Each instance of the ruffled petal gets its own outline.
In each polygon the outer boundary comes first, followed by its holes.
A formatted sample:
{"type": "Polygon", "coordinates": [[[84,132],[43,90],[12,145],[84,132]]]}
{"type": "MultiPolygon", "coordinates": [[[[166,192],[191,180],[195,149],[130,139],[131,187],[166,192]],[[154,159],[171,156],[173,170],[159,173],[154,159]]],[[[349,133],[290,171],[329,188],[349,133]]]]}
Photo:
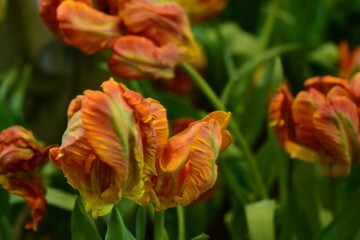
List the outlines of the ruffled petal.
{"type": "Polygon", "coordinates": [[[333,176],[347,176],[349,172],[352,159],[356,158],[358,154],[359,144],[359,120],[358,111],[356,105],[348,99],[340,96],[341,97],[335,97],[331,99],[325,104],[318,109],[314,115],[314,124],[317,131],[318,137],[320,139],[323,146],[334,158],[331,162],[321,162],[324,164],[324,168],[328,175],[333,176]]]}
{"type": "Polygon", "coordinates": [[[42,147],[39,145],[32,132],[27,130],[20,126],[15,125],[1,131],[0,136],[0,174],[18,171],[29,171],[40,165],[42,165],[46,163],[48,159],[47,155],[48,151],[51,146],[42,147]]]}
{"type": "Polygon", "coordinates": [[[160,47],[156,46],[153,42],[146,38],[134,36],[126,36],[118,39],[115,43],[113,47],[114,52],[109,59],[108,62],[109,69],[117,76],[130,80],[145,78],[161,78],[168,79],[174,77],[174,67],[181,61],[178,49],[175,45],[170,43],[160,47]]]}
{"type": "Polygon", "coordinates": [[[318,91],[314,89],[310,89],[309,91],[301,91],[296,97],[293,103],[292,108],[292,115],[294,120],[296,132],[296,140],[306,145],[315,149],[321,149],[322,147],[318,138],[315,132],[315,128],[313,122],[313,116],[315,112],[321,105],[325,103],[326,99],[324,95],[318,91]]]}
{"type": "Polygon", "coordinates": [[[222,139],[221,130],[219,124],[216,120],[212,119],[208,122],[201,122],[196,124],[183,133],[170,138],[161,162],[161,174],[155,189],[160,201],[160,206],[156,206],[158,210],[163,209],[177,205],[181,205],[186,206],[195,200],[203,193],[213,186],[216,180],[217,174],[217,166],[215,162],[219,153],[222,139]]]}
{"type": "Polygon", "coordinates": [[[47,204],[45,197],[45,189],[42,183],[38,173],[36,169],[26,172],[19,171],[14,173],[10,173],[5,175],[0,175],[0,183],[3,187],[5,189],[14,194],[24,197],[30,210],[32,221],[28,222],[25,227],[27,229],[32,229],[36,231],[40,222],[45,216],[46,212],[47,204]]]}
{"type": "Polygon", "coordinates": [[[135,199],[141,197],[143,193],[143,183],[142,179],[144,166],[143,151],[140,129],[136,122],[133,111],[122,96],[123,92],[118,83],[112,80],[103,82],[102,86],[104,93],[96,91],[85,91],[86,98],[82,102],[83,107],[81,113],[84,124],[85,133],[88,141],[96,155],[104,163],[110,166],[113,171],[112,175],[112,180],[107,188],[115,193],[120,195],[120,189],[123,188],[123,195],[129,198],[135,199]]]}
{"type": "Polygon", "coordinates": [[[65,42],[68,44],[78,48],[86,53],[90,54],[110,48],[111,48],[116,40],[120,35],[120,19],[117,17],[105,14],[91,7],[84,3],[75,1],[63,1],[57,9],[57,18],[59,22],[60,30],[65,42]]]}
{"type": "Polygon", "coordinates": [[[322,77],[314,77],[310,78],[305,81],[304,86],[308,89],[313,88],[317,90],[326,95],[330,89],[335,86],[339,86],[345,89],[348,89],[349,85],[348,86],[348,81],[345,79],[340,78],[331,76],[326,76],[322,77]]]}
{"type": "Polygon", "coordinates": [[[350,91],[354,97],[358,104],[359,102],[360,104],[360,73],[356,73],[351,79],[350,84],[350,91]]]}
{"type": "Polygon", "coordinates": [[[221,151],[222,150],[223,150],[229,146],[232,142],[232,137],[230,133],[227,129],[228,126],[231,118],[231,114],[229,111],[228,113],[221,111],[215,111],[210,113],[202,119],[198,121],[196,121],[190,124],[189,127],[193,126],[198,123],[201,122],[210,122],[211,118],[212,119],[216,120],[219,124],[221,129],[222,137],[221,151]]]}
{"type": "Polygon", "coordinates": [[[139,35],[150,39],[158,45],[161,46],[170,42],[180,45],[185,44],[192,38],[189,22],[185,13],[181,7],[175,3],[161,4],[156,4],[149,1],[134,1],[127,3],[123,13],[124,24],[127,30],[128,34],[139,35]]]}
{"type": "Polygon", "coordinates": [[[61,37],[59,26],[59,23],[56,16],[57,7],[59,6],[62,1],[63,0],[40,0],[38,1],[39,7],[39,12],[42,18],[45,23],[50,29],[53,32],[58,36],[61,37]]]}
{"type": "Polygon", "coordinates": [[[269,106],[268,115],[268,119],[271,126],[277,138],[282,146],[287,141],[294,141],[295,137],[295,130],[294,121],[292,115],[292,110],[293,98],[286,85],[282,85],[275,94],[272,99],[269,106]]]}

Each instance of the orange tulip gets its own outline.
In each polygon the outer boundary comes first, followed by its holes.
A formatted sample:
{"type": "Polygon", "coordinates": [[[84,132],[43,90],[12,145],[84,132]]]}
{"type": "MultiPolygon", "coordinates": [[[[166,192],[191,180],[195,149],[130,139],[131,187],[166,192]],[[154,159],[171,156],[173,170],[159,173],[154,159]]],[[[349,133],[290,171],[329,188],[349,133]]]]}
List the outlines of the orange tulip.
{"type": "Polygon", "coordinates": [[[3,187],[5,189],[14,194],[24,197],[30,210],[33,220],[26,224],[25,228],[30,229],[37,230],[39,222],[44,218],[46,212],[47,204],[45,197],[45,190],[36,167],[42,165],[47,162],[48,151],[51,146],[42,147],[38,144],[31,131],[29,131],[19,126],[13,126],[0,132],[0,183],[3,187]]]}
{"type": "Polygon", "coordinates": [[[170,79],[174,78],[174,68],[184,59],[188,61],[198,69],[202,69],[206,61],[202,50],[193,37],[188,19],[182,8],[174,3],[161,4],[146,0],[101,1],[94,5],[92,0],[39,0],[39,11],[45,23],[63,40],[68,44],[77,48],[88,54],[110,49],[114,52],[108,62],[110,70],[118,76],[130,80],[145,78],[157,78],[170,79]]]}
{"type": "Polygon", "coordinates": [[[358,46],[354,49],[350,51],[348,44],[346,41],[342,41],[339,45],[339,61],[340,73],[342,77],[346,78],[351,77],[354,72],[360,70],[360,46],[358,46]]]}
{"type": "Polygon", "coordinates": [[[152,180],[153,188],[149,191],[153,191],[156,196],[155,204],[157,210],[161,210],[178,205],[186,206],[196,200],[203,194],[213,187],[217,178],[217,169],[216,160],[220,151],[230,145],[231,141],[231,135],[226,129],[230,119],[230,113],[218,111],[210,114],[201,120],[192,123],[184,130],[169,139],[163,151],[163,153],[157,160],[157,176],[154,176],[152,180]]]}
{"type": "Polygon", "coordinates": [[[226,129],[231,115],[223,112],[215,112],[210,114],[202,120],[191,123],[188,128],[169,139],[168,122],[166,116],[166,110],[158,101],[151,99],[143,99],[141,95],[110,79],[102,84],[103,92],[87,90],[71,102],[68,111],[68,127],[63,136],[62,145],[58,148],[52,148],[50,152],[50,159],[63,170],[65,176],[70,184],[79,191],[86,203],[86,211],[92,211],[93,218],[107,214],[118,201],[123,197],[131,199],[142,205],[154,202],[159,210],[177,205],[186,205],[195,200],[215,183],[217,172],[215,161],[220,151],[231,143],[231,135],[226,129]],[[170,188],[174,188],[171,193],[167,192],[170,188]]]}
{"type": "MultiPolygon", "coordinates": [[[[327,76],[325,77],[317,77],[308,79],[305,83],[307,90],[299,93],[294,100],[284,86],[276,93],[270,105],[269,112],[269,121],[274,130],[275,134],[284,148],[292,157],[311,162],[321,162],[325,172],[330,176],[348,176],[352,163],[359,163],[358,156],[359,146],[359,116],[356,96],[346,80],[327,76]]],[[[355,78],[350,86],[358,83],[355,78]]]]}
{"type": "Polygon", "coordinates": [[[136,200],[142,197],[144,193],[144,182],[149,178],[151,174],[155,174],[154,162],[156,147],[155,131],[152,124],[151,104],[145,100],[137,93],[127,89],[124,85],[117,83],[111,79],[101,84],[104,92],[87,90],[71,102],[68,112],[68,127],[63,137],[62,144],[59,148],[53,148],[50,152],[50,158],[56,165],[62,169],[69,183],[78,190],[86,202],[87,211],[91,210],[93,217],[101,216],[110,212],[114,204],[124,197],[136,200]]]}

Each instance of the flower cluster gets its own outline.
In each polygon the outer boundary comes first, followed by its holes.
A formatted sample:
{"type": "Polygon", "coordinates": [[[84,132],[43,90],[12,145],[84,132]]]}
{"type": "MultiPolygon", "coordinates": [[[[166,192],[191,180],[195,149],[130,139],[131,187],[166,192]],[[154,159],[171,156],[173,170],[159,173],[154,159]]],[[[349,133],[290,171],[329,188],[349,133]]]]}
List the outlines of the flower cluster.
{"type": "Polygon", "coordinates": [[[188,19],[183,9],[177,3],[159,3],[149,0],[119,0],[115,1],[69,0],[39,0],[40,13],[44,21],[56,35],[68,44],[78,48],[84,52],[90,54],[107,49],[112,49],[113,53],[108,60],[109,69],[117,76],[130,80],[145,78],[153,78],[172,79],[174,75],[174,68],[184,59],[194,64],[195,68],[202,68],[205,63],[204,53],[193,37],[188,19]]]}
{"type": "Polygon", "coordinates": [[[86,209],[92,212],[93,217],[101,216],[107,214],[118,201],[123,197],[135,200],[140,206],[153,202],[158,210],[164,209],[178,205],[188,205],[214,185],[217,175],[217,166],[215,161],[220,151],[231,143],[231,134],[226,130],[231,114],[218,111],[210,114],[201,120],[194,122],[175,136],[168,138],[169,132],[166,110],[159,102],[150,98],[144,99],[141,95],[110,79],[102,84],[103,92],[87,90],[71,102],[68,109],[68,126],[63,136],[61,147],[50,149],[50,158],[56,165],[62,169],[69,183],[78,190],[86,203],[86,209]]]}
{"type": "Polygon", "coordinates": [[[299,93],[294,99],[285,85],[281,86],[273,98],[270,105],[269,112],[269,121],[280,143],[291,156],[309,162],[320,162],[327,175],[336,177],[347,176],[353,163],[360,163],[359,158],[359,152],[360,148],[359,141],[359,118],[360,96],[359,88],[360,80],[360,75],[358,74],[352,78],[350,84],[347,80],[330,76],[309,78],[304,84],[307,90],[299,93]]]}
{"type": "Polygon", "coordinates": [[[3,188],[14,194],[24,197],[26,200],[32,216],[33,220],[25,226],[28,229],[32,228],[32,229],[36,230],[40,221],[44,218],[47,206],[47,203],[45,197],[45,190],[38,172],[37,167],[47,162],[48,158],[48,150],[52,146],[42,147],[38,144],[31,131],[29,131],[19,126],[13,126],[0,132],[0,183],[3,188]]]}

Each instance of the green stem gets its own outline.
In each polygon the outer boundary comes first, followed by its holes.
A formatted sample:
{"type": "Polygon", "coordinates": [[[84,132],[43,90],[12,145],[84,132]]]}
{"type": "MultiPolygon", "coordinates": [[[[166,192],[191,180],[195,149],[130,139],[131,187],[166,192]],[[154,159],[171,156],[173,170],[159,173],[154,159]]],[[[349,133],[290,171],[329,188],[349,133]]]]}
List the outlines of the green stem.
{"type": "Polygon", "coordinates": [[[164,240],[164,221],[164,211],[155,211],[154,222],[154,240],[164,240]]]}
{"type": "MultiPolygon", "coordinates": [[[[261,176],[255,159],[245,138],[240,130],[233,116],[230,122],[229,128],[233,135],[235,141],[240,147],[243,151],[245,157],[248,161],[249,165],[255,181],[258,187],[259,195],[262,199],[267,197],[266,189],[261,176]]],[[[181,66],[199,87],[208,99],[217,110],[228,111],[224,105],[203,77],[194,69],[187,63],[183,62],[181,66]]]]}
{"type": "Polygon", "coordinates": [[[267,46],[269,42],[273,29],[276,16],[279,8],[279,4],[280,0],[273,0],[271,4],[271,8],[266,18],[265,23],[263,28],[259,45],[257,52],[258,55],[262,53],[267,46]]]}
{"type": "Polygon", "coordinates": [[[184,208],[182,206],[178,205],[176,208],[177,212],[178,224],[178,240],[185,240],[185,225],[184,212],[184,208]]]}

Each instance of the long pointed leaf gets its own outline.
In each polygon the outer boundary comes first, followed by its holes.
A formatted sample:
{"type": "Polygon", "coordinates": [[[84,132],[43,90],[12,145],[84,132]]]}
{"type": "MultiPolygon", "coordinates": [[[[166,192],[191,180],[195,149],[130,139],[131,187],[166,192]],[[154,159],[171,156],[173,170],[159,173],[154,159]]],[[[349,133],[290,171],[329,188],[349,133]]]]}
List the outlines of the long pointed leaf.
{"type": "Polygon", "coordinates": [[[117,208],[118,207],[114,207],[111,213],[111,215],[106,235],[105,240],[135,240],[135,239],[132,235],[127,229],[119,212],[117,208]]]}
{"type": "Polygon", "coordinates": [[[99,233],[93,220],[90,216],[85,210],[84,206],[80,198],[78,197],[77,196],[75,203],[75,204],[72,215],[71,222],[71,231],[72,239],[75,240],[100,240],[102,239],[99,233]]]}

